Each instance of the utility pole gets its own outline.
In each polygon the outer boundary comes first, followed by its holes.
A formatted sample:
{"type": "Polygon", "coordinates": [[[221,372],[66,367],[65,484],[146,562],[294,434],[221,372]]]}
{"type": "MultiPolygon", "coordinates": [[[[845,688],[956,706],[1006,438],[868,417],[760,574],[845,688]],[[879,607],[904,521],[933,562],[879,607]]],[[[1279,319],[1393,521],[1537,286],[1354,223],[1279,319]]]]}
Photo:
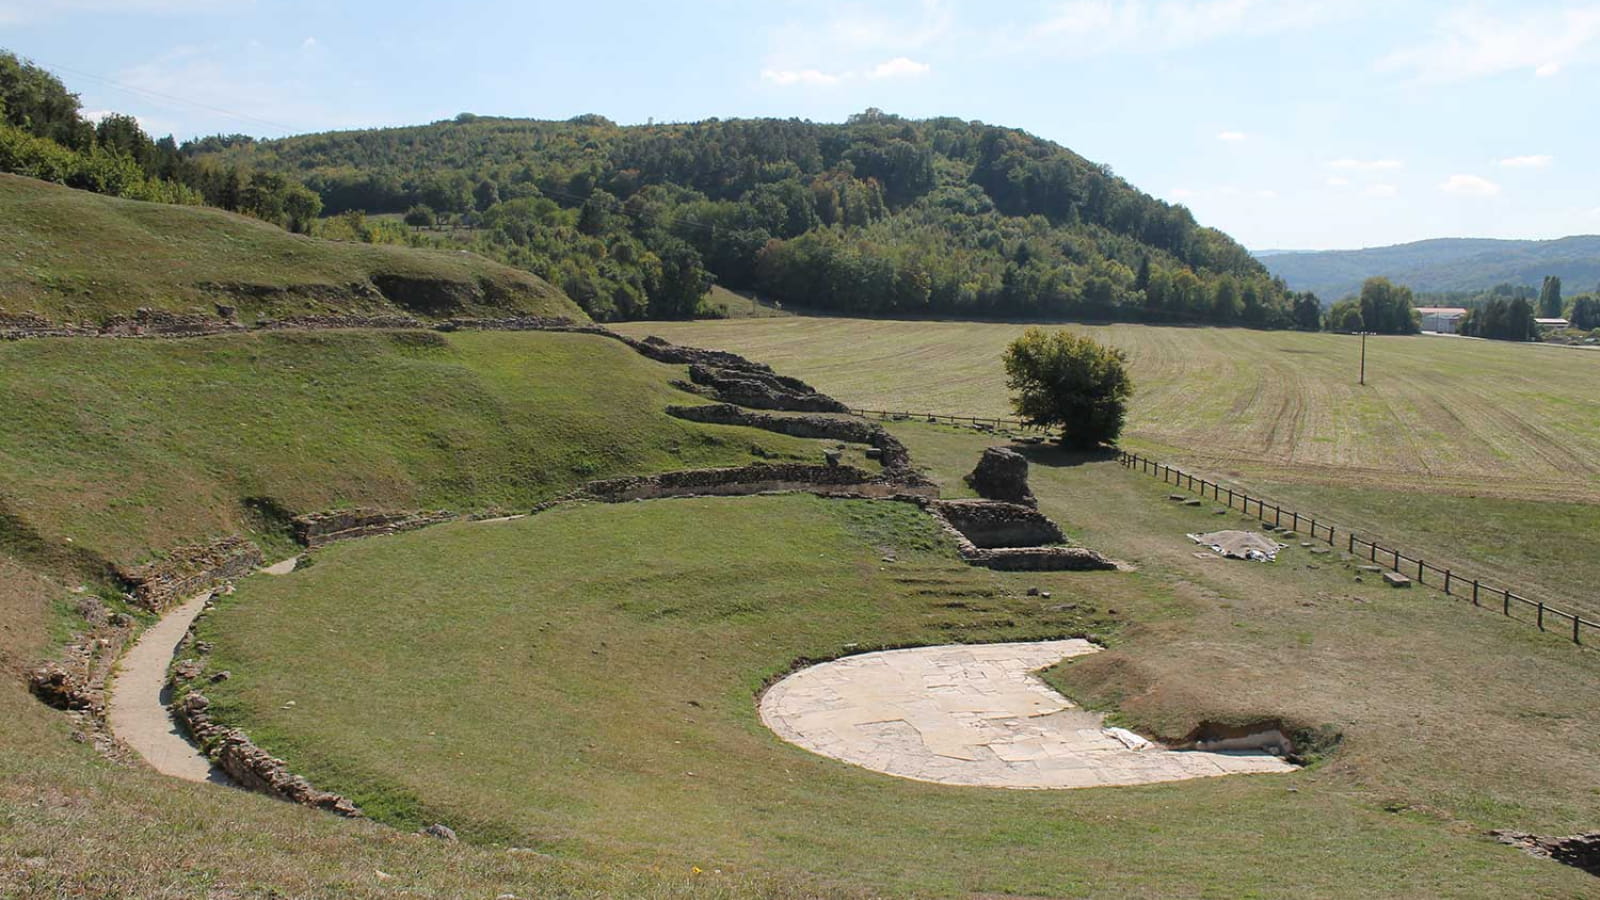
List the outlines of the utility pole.
{"type": "Polygon", "coordinates": [[[1364,386],[1365,382],[1366,339],[1369,333],[1366,331],[1359,332],[1361,339],[1361,350],[1360,367],[1359,384],[1364,386]]]}

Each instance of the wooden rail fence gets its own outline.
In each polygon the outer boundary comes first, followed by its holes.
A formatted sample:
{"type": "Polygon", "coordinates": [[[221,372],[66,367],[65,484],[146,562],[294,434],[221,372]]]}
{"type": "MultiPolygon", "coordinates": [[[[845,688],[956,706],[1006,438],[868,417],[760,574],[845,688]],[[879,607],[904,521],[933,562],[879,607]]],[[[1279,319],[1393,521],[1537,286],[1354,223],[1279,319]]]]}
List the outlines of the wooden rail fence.
{"type": "MultiPolygon", "coordinates": [[[[1118,460],[1124,467],[1140,471],[1243,512],[1273,523],[1275,527],[1306,533],[1337,548],[1342,533],[1347,554],[1358,558],[1364,552],[1369,562],[1415,579],[1416,583],[1442,590],[1447,596],[1467,598],[1475,606],[1498,607],[1504,616],[1533,624],[1542,631],[1552,631],[1557,624],[1575,644],[1584,644],[1585,629],[1600,630],[1600,623],[1526,597],[1509,588],[1492,586],[1478,578],[1464,575],[1362,537],[1321,518],[1285,508],[1266,499],[1195,476],[1167,464],[1125,451],[1119,451],[1118,460]]],[[[1011,428],[1048,434],[1049,429],[1011,418],[960,416],[935,413],[850,409],[851,414],[885,420],[919,421],[976,427],[1011,428]]]]}
{"type": "Polygon", "coordinates": [[[1187,473],[1178,468],[1122,450],[1118,457],[1120,464],[1211,499],[1248,515],[1252,513],[1277,527],[1305,533],[1336,547],[1343,543],[1349,555],[1358,559],[1364,556],[1370,563],[1412,578],[1419,584],[1437,588],[1449,596],[1467,599],[1476,607],[1498,608],[1504,616],[1531,623],[1543,631],[1561,630],[1576,644],[1584,643],[1585,630],[1600,630],[1600,623],[1521,595],[1511,588],[1491,586],[1480,579],[1460,574],[1450,567],[1442,567],[1365,538],[1318,517],[1284,508],[1280,505],[1187,473]]]}
{"type": "Polygon", "coordinates": [[[851,408],[849,412],[858,416],[883,420],[920,421],[977,427],[985,425],[994,428],[1010,428],[1041,433],[1048,433],[1048,428],[1027,423],[1021,420],[1008,418],[978,417],[904,411],[871,410],[851,408]]]}

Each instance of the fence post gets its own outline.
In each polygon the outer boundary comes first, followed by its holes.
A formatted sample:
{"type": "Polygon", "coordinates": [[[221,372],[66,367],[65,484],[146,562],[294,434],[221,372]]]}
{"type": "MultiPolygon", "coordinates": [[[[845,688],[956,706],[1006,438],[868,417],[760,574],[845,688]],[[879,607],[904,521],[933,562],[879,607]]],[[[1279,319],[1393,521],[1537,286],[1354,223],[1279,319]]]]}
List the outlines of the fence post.
{"type": "Polygon", "coordinates": [[[1275,516],[1274,523],[1276,527],[1281,527],[1281,514],[1282,512],[1281,507],[1275,505],[1275,516]]]}
{"type": "Polygon", "coordinates": [[[1581,644],[1579,626],[1580,628],[1581,619],[1579,615],[1573,613],[1573,635],[1572,639],[1575,644],[1581,644]]]}
{"type": "Polygon", "coordinates": [[[1348,536],[1349,538],[1349,544],[1347,552],[1353,555],[1354,549],[1354,545],[1356,537],[1354,533],[1352,533],[1348,536]]]}
{"type": "Polygon", "coordinates": [[[1445,572],[1444,592],[1449,596],[1452,596],[1451,591],[1452,574],[1451,570],[1447,568],[1445,572]]]}
{"type": "Polygon", "coordinates": [[[1472,602],[1475,607],[1480,605],[1479,600],[1479,595],[1480,585],[1479,580],[1475,578],[1473,581],[1472,602]]]}
{"type": "Polygon", "coordinates": [[[1544,629],[1544,620],[1545,606],[1542,600],[1537,603],[1537,626],[1542,632],[1544,629]]]}
{"type": "Polygon", "coordinates": [[[1297,512],[1292,513],[1292,530],[1299,532],[1299,516],[1297,512]]]}
{"type": "Polygon", "coordinates": [[[1503,611],[1503,615],[1509,616],[1511,593],[1509,589],[1504,589],[1503,592],[1504,596],[1503,611]]]}
{"type": "Polygon", "coordinates": [[[1425,583],[1424,578],[1424,562],[1419,558],[1418,563],[1418,572],[1417,579],[1419,584],[1425,583]]]}
{"type": "Polygon", "coordinates": [[[1394,571],[1399,572],[1400,570],[1400,560],[1401,556],[1399,551],[1396,548],[1393,552],[1394,562],[1392,567],[1394,571]]]}
{"type": "Polygon", "coordinates": [[[1228,505],[1231,510],[1234,502],[1234,490],[1230,487],[1228,490],[1228,505]]]}

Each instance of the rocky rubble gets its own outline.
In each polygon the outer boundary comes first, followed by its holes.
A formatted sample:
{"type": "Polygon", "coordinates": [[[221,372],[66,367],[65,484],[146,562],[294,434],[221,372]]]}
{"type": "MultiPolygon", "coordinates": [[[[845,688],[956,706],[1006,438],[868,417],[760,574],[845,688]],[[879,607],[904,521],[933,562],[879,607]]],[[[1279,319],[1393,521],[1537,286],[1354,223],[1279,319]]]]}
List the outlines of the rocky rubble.
{"type": "Polygon", "coordinates": [[[1027,458],[1012,449],[991,446],[984,451],[975,469],[965,477],[965,481],[983,498],[1020,504],[1032,507],[1037,506],[1037,501],[1032,493],[1028,482],[1029,464],[1027,458]]]}
{"type": "Polygon", "coordinates": [[[453,520],[456,515],[445,511],[414,511],[388,512],[374,509],[360,508],[348,510],[306,514],[294,517],[291,524],[296,541],[309,548],[317,548],[337,541],[413,530],[453,520]]]}
{"type": "Polygon", "coordinates": [[[216,584],[248,574],[261,565],[263,560],[260,549],[253,543],[239,536],[232,536],[210,544],[180,547],[171,551],[166,558],[135,567],[119,568],[118,575],[131,586],[130,598],[135,604],[153,612],[160,612],[183,598],[192,596],[216,584]]]}
{"type": "Polygon", "coordinates": [[[1497,830],[1490,833],[1499,842],[1520,848],[1535,856],[1551,859],[1578,868],[1595,875],[1600,875],[1600,831],[1563,837],[1543,837],[1525,832],[1506,830],[1497,830]]]}
{"type": "Polygon", "coordinates": [[[860,419],[817,415],[782,416],[748,410],[729,404],[713,404],[700,406],[672,406],[667,409],[668,414],[678,418],[702,423],[751,427],[807,439],[828,439],[870,445],[883,467],[885,476],[911,484],[923,485],[927,483],[926,478],[912,469],[910,453],[900,441],[880,426],[860,419]]]}

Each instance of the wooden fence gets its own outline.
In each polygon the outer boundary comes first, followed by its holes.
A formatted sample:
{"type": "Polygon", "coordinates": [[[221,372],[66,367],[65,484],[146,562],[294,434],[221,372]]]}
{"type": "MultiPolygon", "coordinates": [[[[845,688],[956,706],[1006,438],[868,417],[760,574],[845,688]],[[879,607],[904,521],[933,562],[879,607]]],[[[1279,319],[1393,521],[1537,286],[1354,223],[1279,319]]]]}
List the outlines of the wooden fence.
{"type": "Polygon", "coordinates": [[[972,426],[970,427],[987,426],[993,428],[1011,428],[1043,434],[1050,432],[1048,428],[1030,424],[1019,419],[946,415],[946,414],[898,411],[871,410],[851,408],[850,412],[857,416],[887,420],[909,421],[913,420],[944,424],[972,426]]]}
{"type": "Polygon", "coordinates": [[[1117,458],[1123,466],[1162,479],[1165,483],[1194,492],[1249,515],[1253,514],[1277,527],[1305,533],[1336,547],[1342,543],[1349,555],[1414,579],[1417,583],[1442,590],[1446,595],[1470,600],[1473,606],[1498,608],[1504,616],[1533,624],[1542,631],[1558,630],[1569,634],[1573,643],[1584,644],[1585,629],[1600,630],[1600,623],[1528,598],[1507,587],[1492,587],[1478,578],[1457,573],[1453,568],[1440,566],[1361,537],[1316,516],[1287,509],[1277,504],[1193,475],[1166,464],[1122,450],[1117,458]]]}

